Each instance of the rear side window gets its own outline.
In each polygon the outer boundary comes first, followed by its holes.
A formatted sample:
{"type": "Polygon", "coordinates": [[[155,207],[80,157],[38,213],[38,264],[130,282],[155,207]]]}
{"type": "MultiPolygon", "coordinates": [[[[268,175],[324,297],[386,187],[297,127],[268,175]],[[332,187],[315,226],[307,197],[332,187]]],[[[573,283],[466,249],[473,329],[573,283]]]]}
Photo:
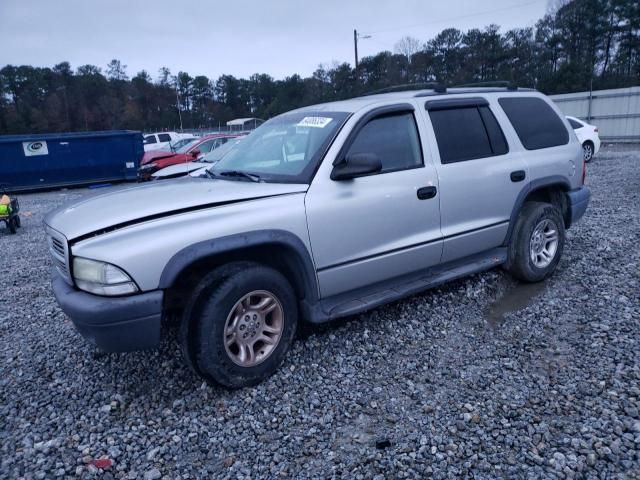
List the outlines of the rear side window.
{"type": "Polygon", "coordinates": [[[508,117],[524,147],[528,150],[535,150],[567,144],[569,140],[569,135],[564,123],[552,108],[543,99],[532,97],[518,97],[514,98],[499,98],[499,103],[508,117]]]}
{"type": "Polygon", "coordinates": [[[158,134],[159,143],[160,142],[170,142],[171,140],[171,138],[169,134],[158,134]]]}
{"type": "Polygon", "coordinates": [[[580,123],[572,119],[569,118],[567,119],[574,130],[584,127],[580,123]]]}
{"type": "Polygon", "coordinates": [[[144,138],[143,144],[152,144],[157,143],[154,135],[150,135],[145,137],[144,138]]]}
{"type": "Polygon", "coordinates": [[[378,117],[368,122],[358,133],[346,155],[360,153],[374,153],[380,158],[382,166],[382,173],[418,167],[423,165],[421,149],[416,124],[412,113],[402,113],[378,117]]]}
{"type": "Polygon", "coordinates": [[[438,145],[442,164],[478,159],[504,154],[508,152],[508,148],[502,130],[488,106],[482,105],[434,110],[430,110],[429,113],[438,145]]]}

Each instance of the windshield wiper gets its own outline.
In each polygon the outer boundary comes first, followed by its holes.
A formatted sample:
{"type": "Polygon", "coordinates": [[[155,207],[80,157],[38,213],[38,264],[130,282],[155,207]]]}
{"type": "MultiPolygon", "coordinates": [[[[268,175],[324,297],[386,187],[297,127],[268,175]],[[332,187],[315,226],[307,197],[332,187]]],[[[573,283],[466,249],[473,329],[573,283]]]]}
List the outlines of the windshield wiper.
{"type": "MultiPolygon", "coordinates": [[[[218,172],[217,175],[231,177],[241,177],[246,178],[254,182],[260,182],[260,175],[253,174],[238,170],[226,170],[224,171],[218,172]]],[[[215,176],[216,174],[212,172],[215,176]]]]}

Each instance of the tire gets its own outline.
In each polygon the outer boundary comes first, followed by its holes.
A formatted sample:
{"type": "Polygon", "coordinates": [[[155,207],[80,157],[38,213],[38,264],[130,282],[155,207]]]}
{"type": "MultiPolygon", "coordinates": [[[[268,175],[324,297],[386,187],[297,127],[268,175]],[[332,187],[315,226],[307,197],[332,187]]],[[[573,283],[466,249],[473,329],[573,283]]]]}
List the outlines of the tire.
{"type": "Polygon", "coordinates": [[[592,142],[590,141],[586,141],[582,144],[583,152],[583,158],[586,163],[588,163],[593,159],[594,151],[594,146],[592,142]]]}
{"type": "Polygon", "coordinates": [[[16,234],[17,230],[16,222],[15,221],[15,217],[9,217],[9,219],[7,221],[7,225],[9,230],[11,234],[16,234]]]}
{"type": "Polygon", "coordinates": [[[523,207],[518,217],[509,248],[507,270],[515,277],[524,282],[538,282],[543,280],[553,273],[561,257],[564,245],[565,237],[564,221],[558,208],[550,204],[539,202],[526,202],[523,207]]]}
{"type": "Polygon", "coordinates": [[[17,228],[21,228],[21,220],[19,216],[17,214],[15,217],[15,223],[17,228]]]}
{"type": "Polygon", "coordinates": [[[189,313],[190,335],[191,355],[196,371],[206,379],[233,389],[256,385],[274,373],[282,362],[294,338],[297,325],[297,299],[291,286],[284,276],[270,268],[256,264],[241,269],[228,267],[228,273],[221,282],[215,275],[205,277],[196,290],[189,313]]]}

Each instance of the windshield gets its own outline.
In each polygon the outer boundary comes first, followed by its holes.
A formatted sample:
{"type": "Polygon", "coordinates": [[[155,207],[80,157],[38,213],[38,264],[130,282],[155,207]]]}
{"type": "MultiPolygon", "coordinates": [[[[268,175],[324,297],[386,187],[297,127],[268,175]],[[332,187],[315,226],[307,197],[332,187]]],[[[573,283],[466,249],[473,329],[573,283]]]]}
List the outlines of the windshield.
{"type": "Polygon", "coordinates": [[[200,162],[213,163],[217,162],[220,160],[240,142],[240,139],[229,139],[226,143],[214,149],[210,152],[196,161],[200,162]]]}
{"type": "Polygon", "coordinates": [[[193,139],[184,144],[175,150],[176,153],[187,153],[188,150],[197,143],[199,142],[199,139],[193,139]]]}
{"type": "Polygon", "coordinates": [[[293,183],[309,183],[321,157],[348,115],[343,112],[300,112],[280,115],[261,125],[238,144],[223,158],[209,170],[213,175],[228,171],[248,173],[258,177],[262,181],[293,183]]]}

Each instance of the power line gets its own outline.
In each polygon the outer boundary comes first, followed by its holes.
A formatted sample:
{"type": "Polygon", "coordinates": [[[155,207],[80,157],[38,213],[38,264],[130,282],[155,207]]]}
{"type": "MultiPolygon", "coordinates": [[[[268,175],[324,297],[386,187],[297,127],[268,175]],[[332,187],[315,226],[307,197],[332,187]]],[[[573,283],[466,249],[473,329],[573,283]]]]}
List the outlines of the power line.
{"type": "Polygon", "coordinates": [[[367,31],[363,34],[369,35],[404,29],[409,29],[427,25],[432,25],[461,19],[474,17],[513,9],[520,8],[531,5],[541,3],[542,0],[536,0],[497,9],[489,10],[482,12],[478,12],[471,14],[456,16],[428,22],[404,26],[393,27],[385,29],[373,31],[367,31]]]}

